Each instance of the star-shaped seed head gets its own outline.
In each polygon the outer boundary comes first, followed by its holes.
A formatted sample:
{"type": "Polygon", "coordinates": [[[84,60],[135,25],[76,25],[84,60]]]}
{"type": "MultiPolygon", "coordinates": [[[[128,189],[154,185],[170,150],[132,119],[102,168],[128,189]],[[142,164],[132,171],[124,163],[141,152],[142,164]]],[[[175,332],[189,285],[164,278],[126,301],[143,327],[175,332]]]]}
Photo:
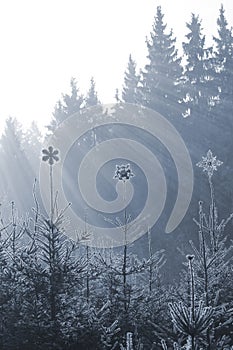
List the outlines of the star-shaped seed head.
{"type": "Polygon", "coordinates": [[[42,152],[43,154],[42,161],[50,163],[49,164],[49,165],[53,165],[55,162],[59,161],[59,156],[58,158],[59,151],[54,149],[52,146],[49,146],[48,149],[43,149],[42,152]]]}
{"type": "Polygon", "coordinates": [[[201,168],[203,168],[203,172],[207,172],[208,177],[211,178],[213,175],[214,171],[217,171],[217,167],[218,167],[223,164],[223,162],[219,160],[217,160],[217,157],[213,155],[211,150],[209,150],[206,157],[202,157],[202,161],[198,162],[196,165],[201,168]]]}
{"type": "Polygon", "coordinates": [[[124,181],[130,180],[130,178],[134,176],[130,167],[130,164],[125,165],[121,164],[123,165],[116,165],[116,169],[114,177],[114,179],[119,179],[117,180],[126,182],[124,181]]]}

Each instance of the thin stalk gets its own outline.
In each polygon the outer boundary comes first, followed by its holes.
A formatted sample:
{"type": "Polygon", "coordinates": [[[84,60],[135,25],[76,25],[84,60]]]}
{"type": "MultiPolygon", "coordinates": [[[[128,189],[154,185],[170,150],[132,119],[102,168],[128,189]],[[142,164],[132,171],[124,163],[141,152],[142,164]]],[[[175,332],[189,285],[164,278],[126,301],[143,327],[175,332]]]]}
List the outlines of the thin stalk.
{"type": "Polygon", "coordinates": [[[53,196],[53,165],[50,164],[50,173],[49,171],[50,175],[50,209],[51,223],[51,227],[53,224],[54,209],[53,196]]]}
{"type": "Polygon", "coordinates": [[[206,250],[206,246],[204,234],[203,229],[203,219],[202,206],[200,203],[199,217],[200,231],[199,231],[201,239],[202,254],[203,258],[204,276],[204,284],[205,298],[205,302],[207,307],[209,306],[209,302],[208,287],[208,271],[207,267],[206,250]]]}
{"type": "Polygon", "coordinates": [[[124,308],[126,312],[127,310],[127,276],[126,272],[127,264],[127,219],[126,210],[125,208],[124,220],[125,218],[124,227],[124,235],[125,235],[124,239],[125,239],[124,243],[124,247],[123,264],[122,270],[123,276],[123,284],[124,302],[124,308]]]}
{"type": "MultiPolygon", "coordinates": [[[[189,259],[189,263],[190,279],[191,297],[190,317],[191,324],[194,324],[195,320],[195,296],[194,279],[194,274],[193,270],[192,261],[193,257],[190,257],[189,259]]],[[[191,334],[191,342],[192,350],[195,350],[195,338],[194,334],[191,334]]]]}
{"type": "MultiPolygon", "coordinates": [[[[125,207],[124,214],[124,245],[123,264],[122,268],[123,280],[123,284],[124,302],[124,309],[126,313],[127,311],[127,270],[126,272],[127,266],[127,212],[125,207]]],[[[125,204],[126,196],[126,184],[124,181],[124,195],[123,200],[125,204]]]]}
{"type": "Polygon", "coordinates": [[[14,207],[14,203],[13,200],[11,204],[12,220],[13,231],[12,234],[12,252],[14,260],[15,262],[16,248],[16,225],[15,214],[14,207]]]}
{"type": "Polygon", "coordinates": [[[215,254],[217,250],[216,241],[215,233],[214,220],[215,215],[214,211],[215,209],[214,194],[214,189],[212,181],[212,179],[209,175],[208,180],[209,178],[210,193],[211,197],[210,214],[210,230],[213,242],[213,250],[215,254]]]}
{"type": "MultiPolygon", "coordinates": [[[[152,286],[153,272],[152,263],[150,259],[149,272],[149,292],[150,296],[152,292],[152,286]]],[[[148,229],[148,241],[149,255],[149,259],[153,258],[152,257],[152,253],[151,240],[151,232],[149,227],[148,229]]]]}

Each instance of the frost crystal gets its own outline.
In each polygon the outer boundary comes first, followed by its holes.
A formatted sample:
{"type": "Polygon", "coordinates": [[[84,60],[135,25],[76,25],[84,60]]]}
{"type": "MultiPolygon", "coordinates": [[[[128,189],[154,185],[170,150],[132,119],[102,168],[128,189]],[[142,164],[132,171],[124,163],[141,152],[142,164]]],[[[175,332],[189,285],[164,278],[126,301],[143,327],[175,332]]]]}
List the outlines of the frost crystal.
{"type": "Polygon", "coordinates": [[[131,179],[129,178],[134,176],[134,173],[133,175],[132,171],[130,167],[130,164],[126,164],[128,165],[116,165],[116,169],[114,177],[114,179],[117,179],[121,181],[125,181],[131,179]]]}
{"type": "Polygon", "coordinates": [[[214,171],[217,171],[217,167],[223,164],[223,162],[219,160],[216,159],[216,156],[213,156],[212,152],[213,151],[209,150],[206,157],[202,157],[202,161],[198,162],[196,165],[201,168],[203,168],[203,172],[207,172],[209,178],[211,178],[213,175],[214,171]]]}

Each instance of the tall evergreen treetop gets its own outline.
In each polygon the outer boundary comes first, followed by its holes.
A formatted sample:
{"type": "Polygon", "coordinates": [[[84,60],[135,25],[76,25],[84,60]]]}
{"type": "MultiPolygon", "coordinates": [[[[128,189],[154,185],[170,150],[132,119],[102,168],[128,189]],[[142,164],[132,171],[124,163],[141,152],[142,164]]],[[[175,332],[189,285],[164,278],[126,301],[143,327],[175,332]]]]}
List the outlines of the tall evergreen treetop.
{"type": "Polygon", "coordinates": [[[54,109],[52,122],[47,127],[50,131],[54,131],[60,123],[61,123],[68,117],[75,113],[79,112],[83,106],[84,99],[82,94],[79,93],[79,90],[77,86],[77,82],[75,78],[71,78],[70,85],[71,89],[71,93],[69,94],[63,94],[62,96],[62,100],[59,100],[56,104],[54,109]]]}
{"type": "Polygon", "coordinates": [[[190,114],[196,114],[207,115],[211,106],[211,102],[216,94],[210,87],[212,87],[211,82],[213,79],[213,71],[210,58],[211,50],[205,48],[205,37],[202,33],[201,22],[198,16],[192,13],[191,22],[187,24],[188,34],[186,35],[187,41],[182,43],[186,61],[184,76],[185,100],[186,107],[190,114]]]}
{"type": "Polygon", "coordinates": [[[147,106],[167,116],[174,115],[174,111],[177,107],[177,113],[179,109],[178,102],[180,99],[180,88],[179,84],[182,72],[181,60],[178,56],[177,50],[175,46],[176,39],[173,36],[172,29],[168,34],[166,31],[167,26],[164,22],[163,18],[164,16],[160,7],[158,5],[150,40],[147,40],[148,56],[149,63],[145,66],[145,70],[142,74],[143,76],[141,94],[142,92],[142,104],[147,106]]]}
{"type": "Polygon", "coordinates": [[[87,93],[87,95],[85,99],[85,107],[89,107],[94,106],[98,104],[99,104],[98,96],[96,91],[94,78],[92,77],[90,81],[90,87],[87,93]]]}
{"type": "Polygon", "coordinates": [[[27,158],[29,162],[36,174],[37,175],[41,152],[42,142],[43,140],[42,135],[35,121],[34,120],[31,124],[30,128],[26,130],[23,141],[23,147],[27,158]]]}
{"type": "Polygon", "coordinates": [[[1,138],[1,145],[5,155],[6,159],[10,160],[11,158],[11,162],[9,161],[11,164],[19,162],[19,164],[22,159],[24,154],[23,144],[24,134],[22,129],[22,125],[20,124],[16,118],[14,118],[10,117],[6,119],[4,132],[1,138]]]}
{"type": "MultiPolygon", "coordinates": [[[[202,33],[201,22],[199,19],[199,17],[192,13],[191,23],[186,23],[187,29],[188,27],[189,32],[186,36],[189,42],[183,43],[184,54],[185,52],[187,60],[186,71],[190,72],[190,76],[194,79],[197,68],[196,65],[202,66],[202,61],[205,55],[205,49],[204,51],[205,41],[205,37],[202,33]]],[[[198,73],[196,79],[198,79],[198,73]]]]}
{"type": "Polygon", "coordinates": [[[81,94],[79,94],[79,90],[77,86],[77,82],[75,78],[71,78],[70,84],[71,90],[71,94],[64,94],[63,96],[64,108],[64,112],[65,112],[67,116],[69,116],[79,111],[80,110],[83,103],[83,95],[81,94]]]}
{"type": "Polygon", "coordinates": [[[127,68],[126,72],[125,70],[124,84],[122,92],[122,98],[124,102],[131,103],[137,103],[138,101],[138,92],[139,76],[136,72],[136,63],[132,58],[131,54],[130,54],[128,63],[127,68]]]}
{"type": "Polygon", "coordinates": [[[233,106],[233,39],[232,28],[228,28],[228,23],[225,16],[225,11],[222,4],[220,11],[219,16],[217,20],[218,30],[218,37],[213,38],[216,44],[215,60],[216,64],[216,73],[217,81],[219,92],[220,105],[222,105],[225,111],[230,109],[232,112],[233,106]]]}
{"type": "Polygon", "coordinates": [[[32,169],[25,152],[24,145],[24,138],[25,136],[20,123],[15,118],[9,117],[5,123],[5,127],[4,132],[1,138],[0,142],[2,154],[1,163],[1,181],[5,186],[4,190],[6,197],[7,201],[14,201],[21,210],[28,210],[28,206],[31,201],[31,191],[33,183],[34,175],[32,169]]]}

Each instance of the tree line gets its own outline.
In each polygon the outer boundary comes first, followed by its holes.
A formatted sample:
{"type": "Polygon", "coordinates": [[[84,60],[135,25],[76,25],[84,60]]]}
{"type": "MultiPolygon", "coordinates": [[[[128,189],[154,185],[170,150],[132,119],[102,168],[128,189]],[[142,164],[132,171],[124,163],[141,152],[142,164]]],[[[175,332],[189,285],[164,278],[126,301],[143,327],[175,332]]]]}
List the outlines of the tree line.
{"type": "MultiPolygon", "coordinates": [[[[233,76],[233,38],[232,29],[228,24],[223,6],[221,6],[217,20],[217,35],[213,37],[212,47],[206,47],[205,38],[199,16],[192,13],[191,19],[187,24],[187,31],[182,45],[183,51],[179,54],[176,45],[176,39],[164,20],[164,16],[161,7],[157,8],[151,33],[147,41],[147,63],[143,69],[138,70],[135,62],[131,55],[125,72],[124,81],[121,91],[117,89],[115,97],[117,102],[136,103],[153,109],[160,113],[175,125],[183,137],[193,157],[199,159],[204,150],[200,147],[205,141],[206,147],[219,149],[227,148],[223,159],[231,162],[230,151],[232,144],[233,76]]],[[[22,189],[21,179],[18,187],[11,174],[15,174],[16,169],[27,169],[27,173],[35,177],[42,140],[42,136],[35,123],[25,134],[17,120],[11,117],[7,119],[4,132],[1,138],[1,150],[2,168],[1,195],[11,199],[22,189]]],[[[76,79],[72,78],[70,82],[70,92],[63,94],[56,104],[52,117],[47,126],[48,133],[54,131],[59,124],[69,116],[86,108],[100,103],[96,89],[94,78],[91,79],[89,90],[85,97],[80,91],[76,79]]],[[[29,191],[25,187],[25,194],[29,191]]]]}

